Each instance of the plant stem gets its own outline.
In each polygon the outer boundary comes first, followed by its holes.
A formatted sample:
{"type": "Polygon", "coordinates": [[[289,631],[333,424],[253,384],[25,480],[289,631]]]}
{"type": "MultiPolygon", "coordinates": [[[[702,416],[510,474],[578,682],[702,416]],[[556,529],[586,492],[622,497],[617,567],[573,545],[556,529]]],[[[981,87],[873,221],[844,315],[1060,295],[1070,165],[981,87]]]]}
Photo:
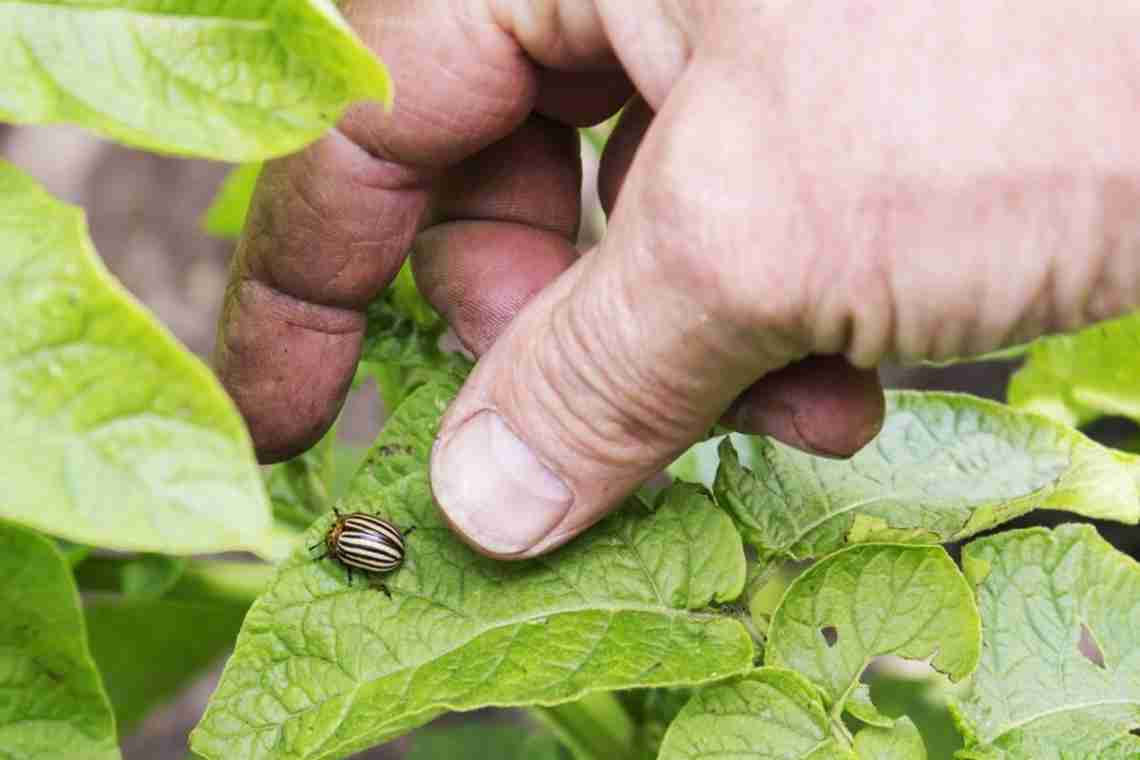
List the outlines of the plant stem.
{"type": "Polygon", "coordinates": [[[530,711],[537,719],[548,727],[569,748],[576,760],[633,760],[636,756],[636,726],[615,695],[609,692],[599,692],[587,696],[575,702],[549,707],[533,707],[530,711]]]}
{"type": "MultiPolygon", "coordinates": [[[[177,583],[164,595],[164,599],[188,601],[202,601],[209,600],[233,604],[249,605],[266,588],[273,571],[272,566],[254,562],[214,559],[190,559],[177,583]]],[[[129,556],[97,556],[88,558],[75,568],[75,577],[81,591],[120,593],[122,586],[121,572],[124,565],[132,560],[129,556]]]]}
{"type": "Polygon", "coordinates": [[[267,588],[274,569],[271,565],[260,563],[202,559],[190,561],[179,581],[168,595],[175,598],[192,599],[210,598],[249,605],[267,588]]]}

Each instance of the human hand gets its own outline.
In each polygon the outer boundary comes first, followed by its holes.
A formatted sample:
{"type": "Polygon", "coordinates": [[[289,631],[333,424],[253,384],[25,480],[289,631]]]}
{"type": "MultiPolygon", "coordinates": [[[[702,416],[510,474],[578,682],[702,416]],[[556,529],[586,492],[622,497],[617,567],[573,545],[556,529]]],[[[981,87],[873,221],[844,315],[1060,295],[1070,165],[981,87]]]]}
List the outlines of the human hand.
{"type": "Polygon", "coordinates": [[[354,0],[344,12],[395,75],[395,111],[358,107],[329,135],[302,153],[266,165],[239,249],[220,331],[218,371],[246,417],[263,460],[286,458],[312,444],[333,421],[351,381],[364,331],[363,307],[390,281],[409,248],[419,288],[481,360],[444,419],[431,464],[432,489],[450,523],[474,546],[497,557],[528,557],[548,551],[583,531],[718,420],[824,454],[849,455],[871,438],[881,423],[883,398],[872,369],[885,357],[936,359],[982,352],[1124,312],[1140,301],[1140,51],[1134,43],[1140,5],[1027,0],[965,6],[925,0],[885,8],[852,0],[824,3],[667,0],[354,0]],[[617,110],[636,89],[641,98],[625,112],[603,158],[599,188],[611,222],[599,248],[579,258],[574,249],[580,172],[573,125],[596,122],[617,110]]]}

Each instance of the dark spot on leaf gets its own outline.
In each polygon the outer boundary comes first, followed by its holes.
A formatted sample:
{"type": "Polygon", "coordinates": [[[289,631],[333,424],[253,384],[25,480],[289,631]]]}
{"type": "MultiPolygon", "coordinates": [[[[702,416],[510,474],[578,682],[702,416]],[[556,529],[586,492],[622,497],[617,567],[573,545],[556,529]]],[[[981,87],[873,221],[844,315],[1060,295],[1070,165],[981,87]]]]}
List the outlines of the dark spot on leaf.
{"type": "Polygon", "coordinates": [[[1082,622],[1078,646],[1078,650],[1083,657],[1099,668],[1105,669],[1105,659],[1100,647],[1090,629],[1082,622]]]}
{"type": "Polygon", "coordinates": [[[390,444],[379,447],[377,450],[378,455],[386,457],[400,455],[409,456],[414,453],[411,447],[404,445],[390,444]]]}
{"type": "Polygon", "coordinates": [[[820,632],[825,642],[829,648],[834,647],[838,640],[838,629],[834,626],[828,625],[820,628],[820,632]]]}

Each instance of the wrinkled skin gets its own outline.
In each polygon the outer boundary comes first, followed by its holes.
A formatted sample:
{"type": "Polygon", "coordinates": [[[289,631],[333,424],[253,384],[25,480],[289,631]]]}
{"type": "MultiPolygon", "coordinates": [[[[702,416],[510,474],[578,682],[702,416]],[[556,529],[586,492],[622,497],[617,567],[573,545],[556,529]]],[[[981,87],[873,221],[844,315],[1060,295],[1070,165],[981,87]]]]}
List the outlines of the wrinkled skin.
{"type": "Polygon", "coordinates": [[[410,249],[418,285],[481,360],[447,415],[431,463],[432,488],[448,520],[471,544],[494,557],[528,557],[548,551],[578,534],[718,420],[822,454],[848,456],[871,439],[881,424],[884,400],[873,369],[885,357],[936,359],[985,351],[1121,313],[1137,305],[1140,283],[1140,4],[1035,0],[960,5],[929,0],[889,5],[848,0],[794,2],[725,0],[355,0],[343,4],[348,19],[391,68],[398,95],[393,113],[361,105],[313,147],[265,166],[235,264],[219,340],[218,370],[247,419],[265,462],[292,456],[318,440],[341,406],[360,350],[366,303],[389,282],[410,249]],[[611,223],[597,250],[575,253],[580,171],[574,126],[606,118],[633,97],[603,158],[599,189],[611,223]]]}

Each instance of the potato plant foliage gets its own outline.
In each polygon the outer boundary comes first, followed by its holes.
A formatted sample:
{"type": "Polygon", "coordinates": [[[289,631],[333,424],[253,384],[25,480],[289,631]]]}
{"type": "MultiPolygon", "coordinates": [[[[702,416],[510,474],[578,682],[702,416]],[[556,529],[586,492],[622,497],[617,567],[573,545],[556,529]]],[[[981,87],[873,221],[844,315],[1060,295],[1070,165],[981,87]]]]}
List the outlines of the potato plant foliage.
{"type": "MultiPolygon", "coordinates": [[[[417,732],[409,757],[495,757],[540,760],[803,759],[1107,760],[1140,757],[1140,565],[1105,542],[1091,525],[995,531],[1013,518],[1041,508],[1131,524],[1140,521],[1138,457],[1094,442],[1074,427],[1111,413],[1140,421],[1140,315],[1029,344],[1004,404],[958,394],[892,391],[882,434],[850,461],[821,460],[767,439],[723,435],[696,445],[672,466],[673,485],[633,496],[613,515],[547,558],[499,563],[474,554],[448,530],[431,498],[426,461],[440,418],[471,365],[439,347],[446,325],[420,297],[407,268],[372,305],[359,378],[375,378],[390,416],[366,455],[346,450],[332,435],[293,461],[259,471],[244,423],[212,375],[101,267],[79,210],[55,199],[12,164],[0,165],[0,418],[6,434],[0,465],[0,602],[0,757],[113,760],[121,736],[232,646],[220,683],[190,740],[193,756],[210,760],[333,760],[406,734],[444,713],[504,705],[528,708],[535,719],[528,728],[474,723],[417,732]],[[392,597],[347,579],[344,567],[309,555],[333,520],[333,507],[414,525],[403,566],[385,579],[392,597]],[[887,656],[926,662],[940,674],[923,687],[947,716],[942,743],[928,711],[899,709],[869,676],[887,656]]],[[[298,149],[319,136],[354,101],[391,99],[387,72],[327,0],[57,0],[0,4],[0,119],[25,124],[66,121],[131,145],[163,152],[242,161],[202,221],[214,235],[237,235],[262,161],[298,149]]]]}

